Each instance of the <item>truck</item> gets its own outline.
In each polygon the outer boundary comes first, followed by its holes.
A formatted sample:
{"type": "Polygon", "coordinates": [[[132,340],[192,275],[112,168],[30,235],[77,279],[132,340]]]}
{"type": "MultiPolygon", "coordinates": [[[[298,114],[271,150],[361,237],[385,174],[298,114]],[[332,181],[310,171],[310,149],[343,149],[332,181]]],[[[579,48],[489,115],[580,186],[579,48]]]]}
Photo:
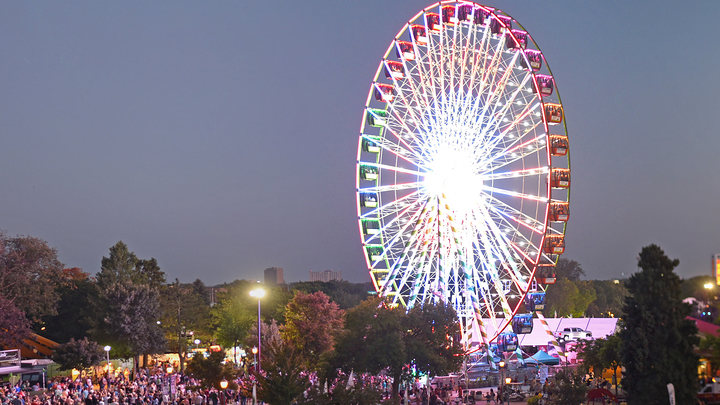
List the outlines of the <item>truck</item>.
{"type": "Polygon", "coordinates": [[[561,342],[566,341],[575,340],[592,339],[592,332],[583,329],[578,327],[567,327],[562,330],[555,333],[555,337],[561,342]]]}
{"type": "Polygon", "coordinates": [[[707,384],[698,392],[697,397],[699,402],[705,405],[720,404],[720,383],[714,382],[707,384]]]}

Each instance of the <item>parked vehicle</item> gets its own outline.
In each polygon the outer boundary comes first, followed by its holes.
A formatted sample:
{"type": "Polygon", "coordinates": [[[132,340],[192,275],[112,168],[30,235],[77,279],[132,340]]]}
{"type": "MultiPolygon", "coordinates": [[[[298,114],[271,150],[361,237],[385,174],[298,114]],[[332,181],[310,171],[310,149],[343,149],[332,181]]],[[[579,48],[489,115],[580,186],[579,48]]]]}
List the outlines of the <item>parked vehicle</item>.
{"type": "Polygon", "coordinates": [[[699,402],[705,405],[720,404],[720,383],[714,383],[714,382],[705,385],[699,392],[697,396],[699,402]]]}
{"type": "Polygon", "coordinates": [[[587,339],[592,339],[592,332],[583,329],[578,327],[567,327],[562,330],[555,333],[556,338],[560,341],[582,340],[587,339]]]}

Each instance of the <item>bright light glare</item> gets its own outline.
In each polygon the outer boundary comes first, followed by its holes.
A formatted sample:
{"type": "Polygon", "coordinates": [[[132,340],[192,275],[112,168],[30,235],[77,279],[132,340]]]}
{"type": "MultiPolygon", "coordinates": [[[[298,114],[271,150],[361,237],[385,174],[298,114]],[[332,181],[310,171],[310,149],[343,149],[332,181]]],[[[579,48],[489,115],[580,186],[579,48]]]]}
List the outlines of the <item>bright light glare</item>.
{"type": "Polygon", "coordinates": [[[438,153],[429,165],[430,170],[424,175],[424,189],[429,196],[441,198],[452,210],[461,213],[466,213],[476,207],[480,201],[483,179],[476,171],[474,163],[470,155],[459,151],[448,150],[438,153]]]}
{"type": "Polygon", "coordinates": [[[263,298],[266,294],[266,291],[262,288],[258,287],[250,291],[250,296],[255,298],[259,299],[263,298]]]}

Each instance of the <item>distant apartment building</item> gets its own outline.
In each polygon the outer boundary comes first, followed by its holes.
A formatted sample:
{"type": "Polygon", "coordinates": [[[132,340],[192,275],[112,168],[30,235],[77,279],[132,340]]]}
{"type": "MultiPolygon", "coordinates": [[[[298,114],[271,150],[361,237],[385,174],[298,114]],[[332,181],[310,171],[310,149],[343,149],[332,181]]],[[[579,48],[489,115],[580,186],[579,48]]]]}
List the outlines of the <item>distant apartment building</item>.
{"type": "Polygon", "coordinates": [[[309,271],[310,275],[310,281],[328,282],[334,280],[338,281],[342,280],[342,272],[330,270],[325,270],[323,271],[319,271],[317,272],[313,271],[309,271]]]}
{"type": "Polygon", "coordinates": [[[264,281],[266,285],[285,285],[284,277],[284,273],[283,268],[277,267],[269,267],[264,270],[264,281]]]}

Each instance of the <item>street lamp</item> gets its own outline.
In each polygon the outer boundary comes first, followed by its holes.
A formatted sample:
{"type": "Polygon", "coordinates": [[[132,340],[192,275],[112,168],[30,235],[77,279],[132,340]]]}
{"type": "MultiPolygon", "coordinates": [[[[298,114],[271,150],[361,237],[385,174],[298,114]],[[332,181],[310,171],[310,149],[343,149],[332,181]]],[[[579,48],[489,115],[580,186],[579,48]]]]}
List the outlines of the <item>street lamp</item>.
{"type": "Polygon", "coordinates": [[[223,391],[224,390],[226,389],[228,385],[228,381],[225,379],[224,379],[220,381],[220,387],[223,391]]]}
{"type": "Polygon", "coordinates": [[[256,369],[257,369],[257,355],[258,351],[257,347],[253,347],[252,350],[252,352],[254,356],[254,360],[253,364],[256,369]]]}
{"type": "Polygon", "coordinates": [[[509,392],[507,392],[508,385],[510,385],[512,381],[512,378],[510,377],[506,377],[505,380],[505,386],[503,391],[504,391],[507,404],[509,404],[509,392]]]}
{"type": "Polygon", "coordinates": [[[102,349],[106,352],[106,359],[108,371],[108,373],[110,368],[109,351],[111,350],[111,346],[107,345],[102,349]]]}
{"type": "Polygon", "coordinates": [[[263,288],[258,286],[254,289],[250,291],[250,296],[258,300],[258,335],[257,358],[257,370],[258,372],[261,368],[260,364],[261,360],[261,299],[265,296],[266,292],[263,288]]]}
{"type": "Polygon", "coordinates": [[[505,387],[506,388],[503,384],[504,381],[506,381],[505,376],[505,372],[506,364],[504,360],[501,360],[498,364],[498,366],[501,371],[501,384],[498,391],[498,399],[501,404],[503,400],[503,396],[507,396],[505,387]]]}

